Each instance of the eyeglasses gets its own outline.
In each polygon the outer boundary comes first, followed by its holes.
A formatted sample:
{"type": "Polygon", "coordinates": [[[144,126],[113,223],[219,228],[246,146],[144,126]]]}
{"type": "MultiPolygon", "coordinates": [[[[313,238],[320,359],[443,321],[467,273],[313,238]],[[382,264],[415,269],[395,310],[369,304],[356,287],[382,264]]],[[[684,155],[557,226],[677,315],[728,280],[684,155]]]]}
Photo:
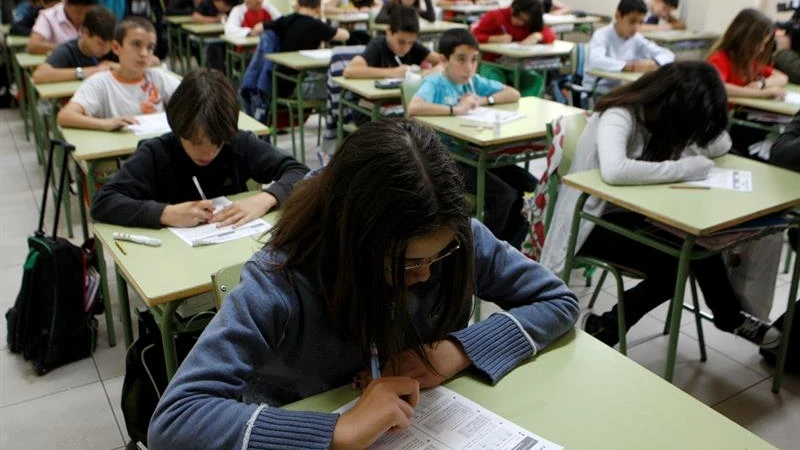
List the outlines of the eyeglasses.
{"type": "MultiPolygon", "coordinates": [[[[435,256],[426,258],[410,259],[406,259],[403,267],[405,271],[408,271],[428,267],[440,261],[453,254],[460,249],[460,242],[457,237],[452,242],[435,256]]],[[[385,271],[389,272],[390,268],[385,268],[385,271]]]]}

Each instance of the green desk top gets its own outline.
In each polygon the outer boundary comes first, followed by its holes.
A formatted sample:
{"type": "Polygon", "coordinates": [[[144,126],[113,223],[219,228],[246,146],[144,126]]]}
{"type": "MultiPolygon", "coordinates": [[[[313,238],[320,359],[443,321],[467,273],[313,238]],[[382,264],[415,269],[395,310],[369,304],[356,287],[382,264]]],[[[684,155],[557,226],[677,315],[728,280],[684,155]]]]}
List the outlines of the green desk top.
{"type": "Polygon", "coordinates": [[[550,26],[567,25],[592,24],[600,22],[604,19],[595,15],[587,15],[583,17],[578,17],[573,14],[560,15],[544,14],[543,18],[546,25],[550,26]]]}
{"type": "Polygon", "coordinates": [[[493,43],[485,44],[480,44],[480,48],[481,52],[493,53],[512,58],[521,59],[549,57],[569,55],[575,47],[575,43],[557,40],[550,44],[539,44],[532,46],[526,46],[522,48],[506,44],[493,43]]]}
{"type": "MultiPolygon", "coordinates": [[[[740,106],[744,106],[763,111],[788,116],[792,116],[800,110],[800,104],[790,103],[780,100],[765,99],[736,97],[729,97],[729,103],[740,106]]],[[[785,88],[787,92],[791,92],[800,93],[800,85],[788,84],[785,88]]]]}
{"type": "Polygon", "coordinates": [[[294,52],[282,52],[269,54],[265,56],[275,63],[295,70],[310,70],[327,68],[330,64],[330,59],[319,59],[306,56],[296,51],[294,52]]]}
{"type": "Polygon", "coordinates": [[[636,80],[643,75],[642,73],[634,72],[616,72],[606,71],[594,69],[588,69],[587,73],[596,77],[601,78],[612,80],[622,81],[627,82],[631,82],[636,80]]]}
{"type": "Polygon", "coordinates": [[[699,190],[671,189],[666,185],[610,186],[602,180],[598,169],[567,175],[563,180],[564,184],[644,215],[650,218],[697,236],[707,235],[758,217],[800,205],[800,174],[774,166],[732,155],[725,155],[715,160],[715,165],[722,168],[748,170],[752,172],[753,192],[744,192],[722,189],[699,190]]]}
{"type": "Polygon", "coordinates": [[[14,49],[23,48],[27,46],[30,37],[24,36],[18,36],[10,35],[5,37],[5,45],[10,49],[14,49]]]}
{"type": "Polygon", "coordinates": [[[646,31],[642,32],[642,35],[651,40],[660,43],[671,43],[684,41],[701,40],[707,40],[712,41],[718,39],[719,35],[714,33],[689,30],[654,30],[652,31],[646,31]]]}
{"type": "MultiPolygon", "coordinates": [[[[450,29],[457,28],[461,28],[465,29],[468,28],[466,24],[453,22],[443,21],[438,20],[434,22],[429,22],[425,20],[420,20],[420,35],[441,33],[450,29]]],[[[385,32],[388,28],[388,24],[371,23],[369,26],[370,31],[376,31],[385,32]]]]}
{"type": "Polygon", "coordinates": [[[231,45],[239,47],[255,47],[258,45],[260,37],[256,36],[236,37],[236,38],[222,34],[224,35],[220,36],[222,40],[231,45]]]}
{"type": "Polygon", "coordinates": [[[211,34],[218,35],[224,33],[224,24],[220,23],[185,23],[181,24],[182,28],[191,34],[200,35],[207,35],[211,34]]]}
{"type": "MultiPolygon", "coordinates": [[[[464,375],[448,382],[446,386],[518,425],[571,450],[664,450],[687,449],[720,450],[777,450],[773,446],[634,362],[581,331],[575,330],[559,339],[546,351],[512,371],[492,387],[473,375],[464,375]]],[[[305,399],[286,407],[293,410],[333,411],[355,397],[357,393],[348,386],[305,399]]]]}
{"type": "Polygon", "coordinates": [[[11,24],[1,24],[0,27],[0,34],[1,32],[3,36],[7,35],[10,31],[11,24]]]}
{"type": "Polygon", "coordinates": [[[19,66],[24,69],[31,69],[36,67],[44,63],[47,59],[47,55],[39,54],[33,54],[21,52],[16,52],[18,53],[14,53],[14,58],[15,57],[19,66]]]}
{"type": "Polygon", "coordinates": [[[33,83],[33,85],[36,90],[38,96],[43,99],[55,99],[68,98],[72,96],[82,83],[80,80],[69,81],[48,83],[33,83]]]}
{"type": "Polygon", "coordinates": [[[414,119],[440,132],[481,147],[488,147],[542,138],[546,136],[546,124],[563,115],[583,113],[581,109],[534,97],[523,97],[516,103],[492,106],[492,108],[509,111],[517,111],[526,116],[524,118],[502,125],[499,138],[494,136],[492,124],[479,124],[458,116],[415,116],[414,119]]]}
{"type": "Polygon", "coordinates": [[[379,89],[374,86],[376,79],[347,79],[343,77],[333,77],[333,82],[342,87],[342,88],[355,93],[361,97],[370,100],[400,99],[401,95],[401,91],[399,88],[391,89],[379,89]]]}
{"type": "Polygon", "coordinates": [[[166,21],[169,23],[179,25],[187,23],[189,23],[193,20],[191,15],[174,15],[172,16],[166,16],[166,21]]]}
{"type": "MultiPolygon", "coordinates": [[[[134,228],[97,223],[93,225],[95,235],[103,245],[106,252],[112,256],[116,266],[125,276],[129,283],[148,305],[160,304],[208,292],[212,289],[210,275],[225,267],[245,261],[263,246],[263,237],[253,236],[219,244],[197,247],[190,247],[167,228],[157,229],[134,228]],[[124,256],[115,244],[111,234],[116,231],[132,233],[162,239],[161,247],[152,247],[126,242],[121,243],[127,252],[124,256]]],[[[267,222],[274,225],[277,218],[277,212],[272,212],[263,217],[267,222]]],[[[251,192],[228,197],[234,199],[254,194],[251,192]]]]}
{"type": "Polygon", "coordinates": [[[369,21],[370,17],[369,12],[352,11],[354,12],[337,13],[327,14],[323,18],[329,21],[335,22],[352,24],[353,23],[365,23],[369,21]]]}
{"type": "MultiPolygon", "coordinates": [[[[86,162],[99,159],[127,156],[135,150],[139,141],[155,136],[138,136],[131,132],[125,131],[108,132],[104,131],[59,127],[64,139],[75,147],[72,155],[75,160],[81,162],[86,162]]],[[[269,127],[240,111],[239,116],[239,126],[241,130],[251,131],[258,135],[269,135],[269,127]]]]}

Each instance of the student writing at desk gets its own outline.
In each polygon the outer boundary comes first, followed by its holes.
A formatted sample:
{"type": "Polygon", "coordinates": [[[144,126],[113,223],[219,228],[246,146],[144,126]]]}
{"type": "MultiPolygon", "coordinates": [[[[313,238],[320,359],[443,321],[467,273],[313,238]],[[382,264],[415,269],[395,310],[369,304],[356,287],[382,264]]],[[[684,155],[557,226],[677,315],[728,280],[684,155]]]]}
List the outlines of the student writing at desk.
{"type": "Polygon", "coordinates": [[[348,64],[343,73],[345,78],[403,78],[411,65],[419,65],[426,61],[433,66],[438,65],[442,58],[439,53],[430,51],[427,47],[417,42],[419,31],[419,22],[413,9],[406,7],[397,7],[392,10],[391,21],[385,37],[379,37],[372,40],[361,55],[354,57],[348,64]]]}
{"type": "Polygon", "coordinates": [[[77,38],[85,15],[97,2],[97,0],[64,0],[63,2],[49,8],[41,10],[31,31],[27,49],[29,53],[38,54],[45,54],[51,51],[59,44],[77,38]]]}
{"type": "MultiPolygon", "coordinates": [[[[443,33],[439,47],[444,59],[442,72],[424,78],[418,91],[408,104],[409,116],[420,115],[433,116],[464,115],[479,106],[517,102],[521,94],[514,88],[476,74],[480,53],[475,37],[465,29],[453,29],[443,33]]],[[[519,248],[529,226],[521,213],[523,192],[533,192],[536,185],[536,179],[522,168],[514,165],[489,170],[486,175],[485,203],[486,207],[485,220],[487,226],[498,238],[508,241],[512,246],[519,248]]],[[[459,164],[471,194],[476,192],[476,169],[465,164],[459,164]]]]}
{"type": "Polygon", "coordinates": [[[425,0],[424,7],[423,9],[420,0],[390,0],[383,5],[375,19],[375,23],[390,23],[391,14],[393,10],[399,7],[410,7],[415,11],[415,15],[430,22],[434,22],[436,20],[435,11],[432,0],[425,0]]]}
{"type": "MultiPolygon", "coordinates": [[[[667,65],[601,97],[579,141],[569,170],[571,174],[597,168],[605,182],[614,185],[636,185],[698,180],[705,178],[714,164],[710,159],[727,153],[732,143],[727,133],[727,108],[724,88],[714,69],[706,63],[686,61],[667,65]]],[[[624,292],[624,317],[626,327],[631,327],[647,313],[672,297],[676,283],[678,260],[673,256],[584,220],[578,231],[576,252],[601,259],[645,274],[646,278],[624,292]]],[[[738,335],[765,348],[774,348],[779,345],[780,331],[741,311],[741,302],[732,289],[721,255],[716,254],[705,258],[690,261],[690,267],[714,316],[714,324],[718,329],[738,335]]],[[[568,186],[561,186],[541,259],[544,265],[559,273],[563,269],[574,210],[581,192],[568,186]]],[[[627,229],[641,230],[649,226],[644,216],[592,197],[583,208],[586,212],[627,229]]],[[[616,345],[619,336],[618,305],[602,315],[587,314],[583,329],[609,345],[616,345]]],[[[664,238],[678,246],[683,240],[665,233],[664,238]]]]}
{"type": "Polygon", "coordinates": [[[41,10],[49,8],[59,3],[61,0],[26,0],[21,2],[14,8],[9,34],[16,36],[29,36],[41,10]]]}
{"type": "Polygon", "coordinates": [[[101,6],[96,6],[86,13],[79,38],[60,44],[47,58],[46,62],[36,68],[32,75],[34,83],[44,83],[77,80],[81,80],[98,72],[117,68],[118,64],[102,59],[110,53],[116,21],[116,17],[110,10],[101,6]]]}
{"type": "Polygon", "coordinates": [[[123,20],[116,27],[112,49],[119,59],[119,66],[114,70],[101,72],[85,81],[58,114],[58,124],[64,127],[85,128],[112,131],[136,122],[134,115],[164,112],[164,105],[169,99],[180,81],[161,68],[148,68],[156,43],[156,34],[152,23],[141,17],[132,16],[123,20]]]}
{"type": "Polygon", "coordinates": [[[268,244],[245,264],[240,285],[233,290],[180,368],[158,404],[149,428],[148,446],[151,450],[214,449],[364,449],[389,430],[407,428],[421,389],[434,387],[470,367],[489,383],[495,383],[513,368],[539,352],[572,327],[578,312],[578,301],[559,278],[498,239],[470,215],[457,167],[434,132],[413,122],[401,119],[367,123],[347,138],[327,166],[315,176],[300,182],[286,203],[268,244]],[[357,405],[345,414],[288,411],[277,407],[351,382],[365,388],[357,405]],[[473,294],[501,306],[503,310],[468,328],[473,294]],[[369,374],[372,346],[376,348],[382,378],[373,381],[369,374]]]}
{"type": "Polygon", "coordinates": [[[236,94],[222,73],[211,69],[198,69],[185,77],[167,105],[166,114],[172,131],[160,137],[142,141],[136,151],[112,178],[95,196],[91,209],[92,217],[97,221],[129,226],[156,228],[162,226],[188,227],[207,222],[240,225],[262,216],[285,202],[295,182],[304,176],[308,169],[291,157],[276,150],[268,143],[247,132],[238,130],[239,105],[236,94]],[[192,177],[197,179],[207,199],[247,191],[246,183],[250,178],[260,183],[272,183],[259,194],[237,201],[214,215],[214,206],[210,200],[202,200],[192,177]]]}
{"type": "Polygon", "coordinates": [[[641,28],[642,31],[669,30],[674,29],[685,29],[685,24],[673,15],[674,10],[678,8],[679,4],[679,0],[648,0],[648,14],[641,28]]]}
{"type": "Polygon", "coordinates": [[[245,28],[249,28],[248,36],[259,36],[263,31],[263,26],[265,22],[269,22],[282,16],[282,14],[267,0],[245,0],[241,4],[238,0],[234,0],[238,4],[231,9],[230,13],[225,22],[225,34],[233,36],[241,36],[245,28]]]}
{"type": "MultiPolygon", "coordinates": [[[[653,43],[639,33],[639,28],[642,24],[647,10],[643,0],[621,0],[618,4],[613,23],[601,28],[594,32],[588,46],[587,57],[587,69],[596,69],[614,72],[649,72],[655,70],[660,66],[675,61],[674,53],[653,43]]],[[[621,83],[617,81],[605,80],[598,80],[588,72],[583,79],[583,87],[588,90],[592,90],[597,82],[597,91],[601,93],[607,92],[621,83]]]]}

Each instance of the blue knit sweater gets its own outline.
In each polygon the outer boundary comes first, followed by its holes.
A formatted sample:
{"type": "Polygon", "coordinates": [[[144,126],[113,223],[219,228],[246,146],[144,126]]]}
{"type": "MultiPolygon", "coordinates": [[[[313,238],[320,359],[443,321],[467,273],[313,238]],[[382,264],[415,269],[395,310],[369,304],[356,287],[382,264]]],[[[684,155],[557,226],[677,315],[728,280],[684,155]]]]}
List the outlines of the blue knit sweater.
{"type": "MultiPolygon", "coordinates": [[[[212,321],[184,362],[161,399],[150,424],[148,445],[151,450],[212,449],[329,449],[338,415],[329,413],[293,412],[274,407],[350,383],[354,374],[364,369],[356,344],[338,336],[328,322],[319,299],[319,287],[303,273],[294,270],[289,279],[284,272],[267,269],[286,258],[284,254],[262,249],[244,266],[241,284],[229,294],[222,309],[212,321]]],[[[533,356],[574,325],[579,309],[576,297],[555,275],[496,238],[481,224],[473,220],[477,295],[502,307],[506,312],[495,314],[475,325],[456,331],[450,335],[460,342],[476,369],[493,384],[520,363],[533,356]]],[[[425,322],[431,305],[430,294],[436,289],[438,281],[435,276],[412,289],[415,324],[423,337],[431,333],[430,324],[425,322]]],[[[463,317],[464,327],[469,317],[463,317]]]]}

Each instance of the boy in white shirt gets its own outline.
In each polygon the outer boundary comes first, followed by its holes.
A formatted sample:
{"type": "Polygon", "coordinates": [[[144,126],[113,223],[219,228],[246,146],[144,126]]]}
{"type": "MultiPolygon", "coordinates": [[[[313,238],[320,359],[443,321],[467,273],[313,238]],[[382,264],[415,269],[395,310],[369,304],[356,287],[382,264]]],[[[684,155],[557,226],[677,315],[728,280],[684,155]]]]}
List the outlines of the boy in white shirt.
{"type": "MultiPolygon", "coordinates": [[[[648,72],[675,60],[675,55],[671,51],[659,46],[645,38],[638,32],[647,13],[647,8],[643,0],[621,0],[617,8],[614,22],[594,32],[589,44],[586,69],[595,69],[616,72],[648,72]]],[[[604,93],[620,83],[604,79],[597,81],[597,92],[604,93]]],[[[582,81],[585,89],[593,89],[597,78],[587,73],[582,81]]]]}
{"type": "Polygon", "coordinates": [[[135,115],[164,112],[164,106],[179,84],[179,79],[160,68],[148,68],[148,61],[152,57],[156,42],[156,34],[152,23],[141,17],[133,16],[124,20],[116,27],[112,51],[119,57],[119,64],[116,69],[95,74],[85,81],[58,114],[58,125],[65,127],[95,129],[111,131],[136,123],[135,115]]]}

